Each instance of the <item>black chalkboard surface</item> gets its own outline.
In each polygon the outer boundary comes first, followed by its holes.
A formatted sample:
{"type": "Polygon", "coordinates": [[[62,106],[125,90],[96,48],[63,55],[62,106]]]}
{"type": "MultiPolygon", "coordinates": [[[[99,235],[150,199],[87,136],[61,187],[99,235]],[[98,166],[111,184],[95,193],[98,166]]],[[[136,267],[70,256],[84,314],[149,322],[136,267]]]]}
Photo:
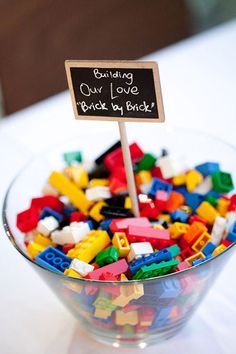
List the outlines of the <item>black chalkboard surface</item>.
{"type": "Polygon", "coordinates": [[[164,122],[164,113],[158,68],[156,62],[108,61],[95,62],[93,61],[71,61],[69,60],[65,62],[67,77],[73,105],[75,116],[80,119],[110,120],[119,121],[141,121],[164,122]]]}

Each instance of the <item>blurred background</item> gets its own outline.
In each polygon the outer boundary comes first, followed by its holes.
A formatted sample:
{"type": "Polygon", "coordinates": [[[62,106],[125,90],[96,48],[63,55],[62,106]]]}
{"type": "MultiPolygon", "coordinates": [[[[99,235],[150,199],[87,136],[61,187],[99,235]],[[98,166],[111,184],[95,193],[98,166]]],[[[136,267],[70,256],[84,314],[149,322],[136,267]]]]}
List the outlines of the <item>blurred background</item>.
{"type": "Polygon", "coordinates": [[[2,119],[15,112],[57,93],[64,91],[67,87],[66,77],[64,69],[64,60],[69,58],[78,59],[136,59],[188,37],[234,18],[236,14],[236,0],[230,0],[108,0],[90,1],[80,0],[0,0],[0,115],[2,119]]]}

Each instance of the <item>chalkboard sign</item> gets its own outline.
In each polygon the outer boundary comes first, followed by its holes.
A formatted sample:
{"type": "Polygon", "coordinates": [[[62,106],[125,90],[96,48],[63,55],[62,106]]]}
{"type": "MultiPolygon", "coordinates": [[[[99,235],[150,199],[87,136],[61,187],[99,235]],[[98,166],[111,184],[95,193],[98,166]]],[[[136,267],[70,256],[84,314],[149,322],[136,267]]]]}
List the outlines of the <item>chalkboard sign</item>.
{"type": "Polygon", "coordinates": [[[114,61],[103,61],[99,62],[93,61],[81,61],[67,60],[65,63],[67,76],[75,117],[79,119],[109,120],[118,121],[139,121],[164,122],[164,113],[160,83],[157,63],[152,62],[114,61]]]}

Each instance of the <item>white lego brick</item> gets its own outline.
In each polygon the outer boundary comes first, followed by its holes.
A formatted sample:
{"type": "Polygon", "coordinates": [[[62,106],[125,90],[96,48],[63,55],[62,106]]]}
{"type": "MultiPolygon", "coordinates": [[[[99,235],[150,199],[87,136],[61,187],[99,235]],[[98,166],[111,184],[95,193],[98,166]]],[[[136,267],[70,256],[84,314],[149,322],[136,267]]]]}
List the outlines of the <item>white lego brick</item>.
{"type": "Polygon", "coordinates": [[[100,186],[95,186],[97,187],[88,188],[85,193],[88,200],[93,201],[100,201],[106,199],[111,198],[111,194],[109,188],[110,187],[100,186]]]}
{"type": "Polygon", "coordinates": [[[59,192],[48,183],[46,183],[43,188],[42,190],[42,194],[45,195],[52,195],[57,197],[58,195],[59,197],[59,192]]]}
{"type": "Polygon", "coordinates": [[[212,181],[211,176],[207,176],[193,191],[193,193],[198,193],[203,195],[208,193],[212,188],[213,187],[212,185],[212,181]]]}
{"type": "Polygon", "coordinates": [[[48,216],[40,220],[39,221],[37,225],[37,231],[43,235],[47,237],[55,230],[59,227],[59,223],[57,219],[52,216],[48,216]]]}
{"type": "Polygon", "coordinates": [[[229,231],[229,230],[232,225],[236,220],[236,212],[234,211],[231,211],[227,212],[227,213],[225,217],[226,219],[226,230],[229,231]]]}
{"type": "Polygon", "coordinates": [[[139,187],[142,194],[146,194],[147,195],[151,187],[152,183],[152,182],[148,183],[139,185],[141,186],[139,187]]]}
{"type": "Polygon", "coordinates": [[[51,234],[51,238],[53,242],[62,245],[69,243],[77,243],[81,241],[88,233],[90,229],[88,224],[83,222],[74,222],[69,225],[71,226],[66,226],[61,230],[57,230],[51,234]]]}
{"type": "Polygon", "coordinates": [[[69,267],[78,273],[82,276],[86,276],[86,275],[94,270],[94,266],[91,265],[85,262],[75,258],[76,259],[73,259],[69,267]]]}
{"type": "Polygon", "coordinates": [[[224,232],[226,227],[226,219],[220,216],[217,216],[215,219],[212,230],[211,235],[212,239],[211,242],[216,246],[218,246],[220,244],[223,237],[224,232]]]}
{"type": "Polygon", "coordinates": [[[174,166],[172,160],[169,155],[168,155],[158,158],[157,166],[158,164],[159,168],[160,166],[161,172],[164,178],[168,179],[174,177],[176,175],[174,166]]]}
{"type": "Polygon", "coordinates": [[[139,243],[134,243],[130,244],[130,251],[127,257],[128,262],[130,262],[143,256],[151,255],[149,254],[153,253],[153,251],[152,244],[151,246],[150,242],[137,242],[139,243]]]}

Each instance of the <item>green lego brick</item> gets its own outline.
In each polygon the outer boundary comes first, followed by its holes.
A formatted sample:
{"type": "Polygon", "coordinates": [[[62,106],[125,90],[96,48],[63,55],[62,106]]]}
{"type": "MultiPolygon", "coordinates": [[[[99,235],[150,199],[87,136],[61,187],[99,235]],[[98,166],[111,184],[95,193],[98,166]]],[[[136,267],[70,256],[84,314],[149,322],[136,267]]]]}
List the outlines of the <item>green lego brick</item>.
{"type": "Polygon", "coordinates": [[[99,252],[96,257],[95,261],[100,267],[105,265],[108,264],[118,261],[119,255],[119,251],[113,246],[110,247],[105,249],[99,252]]]}
{"type": "Polygon", "coordinates": [[[68,165],[70,165],[74,162],[82,162],[82,153],[79,151],[74,151],[65,153],[64,154],[63,156],[65,161],[68,165]]]}
{"type": "Polygon", "coordinates": [[[217,198],[213,197],[215,196],[209,195],[207,197],[206,195],[205,201],[209,202],[215,209],[217,206],[217,201],[218,203],[217,198]]]}
{"type": "Polygon", "coordinates": [[[233,181],[230,173],[225,172],[221,171],[216,171],[218,172],[213,173],[211,177],[212,179],[213,189],[218,192],[223,193],[227,193],[233,190],[234,188],[233,181]]]}
{"type": "Polygon", "coordinates": [[[180,247],[176,244],[173,245],[167,248],[171,253],[172,257],[173,258],[179,255],[181,251],[180,247]]]}
{"type": "Polygon", "coordinates": [[[149,266],[144,266],[140,268],[138,272],[134,275],[132,279],[136,280],[141,279],[145,279],[160,276],[167,274],[171,272],[178,266],[179,262],[179,260],[170,260],[172,261],[162,262],[158,264],[154,263],[149,266]]]}
{"type": "Polygon", "coordinates": [[[155,164],[156,160],[156,157],[153,155],[149,153],[146,153],[141,160],[136,164],[135,169],[135,170],[137,173],[141,171],[142,170],[149,170],[153,168],[155,164]]]}
{"type": "Polygon", "coordinates": [[[111,301],[111,294],[102,290],[100,290],[98,295],[97,296],[96,300],[93,302],[93,306],[96,308],[101,309],[112,311],[114,311],[117,307],[117,306],[112,304],[111,301]]]}

